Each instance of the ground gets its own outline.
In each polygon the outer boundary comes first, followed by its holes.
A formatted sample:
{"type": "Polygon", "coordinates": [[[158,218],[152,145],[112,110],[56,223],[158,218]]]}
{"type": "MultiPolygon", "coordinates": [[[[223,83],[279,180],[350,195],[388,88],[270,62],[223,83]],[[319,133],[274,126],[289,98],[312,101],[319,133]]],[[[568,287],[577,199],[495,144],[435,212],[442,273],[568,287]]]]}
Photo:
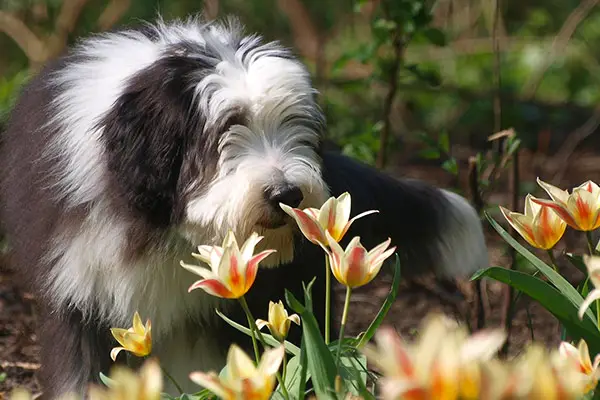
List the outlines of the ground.
{"type": "MultiPolygon", "coordinates": [[[[35,378],[36,371],[39,367],[39,350],[36,333],[35,300],[31,294],[20,291],[16,288],[14,275],[4,267],[0,259],[0,399],[7,398],[10,390],[17,386],[23,386],[37,393],[39,388],[35,378]]],[[[384,323],[394,325],[402,335],[412,335],[424,316],[431,311],[441,311],[473,325],[475,321],[472,288],[463,281],[451,288],[438,282],[432,277],[426,277],[416,282],[402,282],[397,299],[384,323]]],[[[551,315],[535,302],[524,296],[518,304],[510,337],[509,355],[517,354],[532,337],[550,346],[556,346],[560,341],[559,325],[551,315]]],[[[349,320],[348,333],[355,334],[365,329],[380,307],[388,292],[391,279],[382,278],[354,292],[349,320]]],[[[487,327],[499,326],[501,319],[502,285],[489,281],[484,286],[487,297],[485,310],[487,327]]],[[[486,226],[486,236],[490,254],[490,265],[505,266],[509,264],[505,246],[496,233],[486,226]]],[[[405,167],[404,175],[422,178],[440,185],[448,184],[448,177],[438,172],[439,168],[433,169],[421,166],[405,167]]],[[[568,171],[565,187],[577,185],[587,179],[599,179],[585,171],[568,171]]],[[[563,244],[571,251],[580,251],[584,248],[576,233],[568,231],[563,244]]],[[[560,261],[562,274],[575,283],[581,278],[576,271],[560,261]]],[[[508,205],[508,193],[500,187],[493,202],[508,205]]],[[[528,163],[522,179],[533,180],[532,172],[528,163]]],[[[338,302],[343,302],[343,291],[337,291],[335,297],[338,302]]],[[[578,165],[591,165],[585,163],[581,157],[578,165]]]]}

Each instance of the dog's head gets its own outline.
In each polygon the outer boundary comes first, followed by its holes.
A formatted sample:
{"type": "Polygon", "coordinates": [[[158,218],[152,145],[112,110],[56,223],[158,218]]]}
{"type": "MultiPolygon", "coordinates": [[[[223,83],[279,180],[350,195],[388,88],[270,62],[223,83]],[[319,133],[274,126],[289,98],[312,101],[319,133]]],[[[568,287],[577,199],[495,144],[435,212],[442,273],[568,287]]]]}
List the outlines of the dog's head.
{"type": "MultiPolygon", "coordinates": [[[[80,45],[57,80],[64,89],[58,99],[62,121],[72,131],[62,145],[87,164],[97,162],[104,175],[97,180],[116,196],[125,200],[130,210],[153,226],[165,228],[177,227],[194,244],[219,243],[230,228],[241,241],[255,230],[265,237],[261,246],[278,249],[278,257],[268,257],[275,263],[291,260],[293,253],[293,223],[280,207],[280,202],[295,207],[319,207],[328,196],[328,189],[322,179],[318,150],[325,123],[306,69],[290,52],[276,43],[264,43],[259,36],[245,36],[236,21],[206,25],[192,20],[186,22],[162,23],[142,30],[101,36],[80,45]],[[103,148],[97,158],[84,156],[74,127],[86,118],[94,122],[87,130],[97,133],[103,148]],[[84,110],[84,101],[93,102],[95,108],[84,110]],[[102,110],[95,120],[88,115],[102,110]]],[[[65,180],[74,180],[82,198],[99,189],[82,178],[81,173],[65,173],[65,180]]]]}

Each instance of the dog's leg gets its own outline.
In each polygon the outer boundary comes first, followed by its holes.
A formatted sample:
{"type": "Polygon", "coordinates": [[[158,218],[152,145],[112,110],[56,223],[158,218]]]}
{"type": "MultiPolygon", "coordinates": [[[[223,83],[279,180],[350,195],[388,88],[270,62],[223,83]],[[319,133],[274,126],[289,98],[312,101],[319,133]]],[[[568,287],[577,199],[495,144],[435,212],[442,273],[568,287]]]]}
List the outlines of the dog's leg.
{"type": "Polygon", "coordinates": [[[101,326],[93,322],[83,322],[79,312],[74,311],[61,315],[51,313],[46,311],[40,314],[43,316],[39,330],[39,337],[41,348],[41,368],[39,372],[39,379],[44,391],[44,399],[53,400],[68,392],[83,396],[90,382],[99,382],[99,371],[108,375],[112,362],[109,355],[113,343],[110,336],[109,328],[101,326]]]}

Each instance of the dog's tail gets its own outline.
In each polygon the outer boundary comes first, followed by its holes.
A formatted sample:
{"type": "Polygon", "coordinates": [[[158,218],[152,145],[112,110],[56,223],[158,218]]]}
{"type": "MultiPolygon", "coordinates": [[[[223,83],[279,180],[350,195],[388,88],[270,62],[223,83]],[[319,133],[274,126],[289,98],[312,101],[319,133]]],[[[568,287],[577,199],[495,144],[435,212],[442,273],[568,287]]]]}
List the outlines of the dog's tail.
{"type": "Polygon", "coordinates": [[[488,255],[480,219],[466,199],[452,192],[433,187],[421,181],[400,179],[395,179],[373,168],[337,153],[326,151],[323,155],[323,173],[332,195],[338,196],[347,190],[352,196],[352,215],[371,209],[379,210],[379,214],[370,215],[356,221],[345,238],[345,242],[354,236],[361,236],[361,242],[368,249],[389,237],[396,246],[401,259],[403,276],[413,276],[432,271],[441,277],[466,277],[475,271],[488,265],[488,255]]]}

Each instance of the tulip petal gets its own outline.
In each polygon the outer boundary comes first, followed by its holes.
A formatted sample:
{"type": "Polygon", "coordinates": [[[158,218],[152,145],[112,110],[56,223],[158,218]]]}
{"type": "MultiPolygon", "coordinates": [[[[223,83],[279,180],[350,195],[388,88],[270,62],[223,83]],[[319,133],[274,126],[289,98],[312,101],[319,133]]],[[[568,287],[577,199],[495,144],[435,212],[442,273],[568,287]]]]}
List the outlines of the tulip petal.
{"type": "Polygon", "coordinates": [[[113,361],[116,361],[116,359],[118,355],[121,351],[126,350],[124,347],[116,347],[112,349],[110,353],[110,356],[113,361]]]}
{"type": "Polygon", "coordinates": [[[582,304],[581,305],[578,314],[579,319],[582,320],[584,314],[587,309],[592,303],[594,301],[600,299],[600,289],[595,289],[590,292],[582,304]]]}
{"type": "Polygon", "coordinates": [[[296,314],[293,314],[289,316],[288,319],[298,325],[300,325],[301,319],[300,321],[300,317],[296,314]]]}
{"type": "Polygon", "coordinates": [[[349,193],[345,192],[336,199],[335,205],[332,209],[333,212],[328,220],[327,226],[335,239],[339,242],[345,232],[346,226],[350,217],[351,207],[351,198],[349,193]]]}
{"type": "Polygon", "coordinates": [[[580,230],[577,221],[571,213],[566,204],[561,204],[554,201],[544,199],[540,199],[536,198],[536,199],[531,200],[541,205],[549,207],[557,213],[560,217],[562,219],[570,226],[575,229],[580,230]]]}
{"type": "Polygon", "coordinates": [[[214,273],[210,270],[206,268],[189,264],[186,263],[182,261],[180,261],[180,265],[185,269],[195,274],[200,276],[205,279],[211,278],[214,277],[214,273]]]}
{"type": "Polygon", "coordinates": [[[199,385],[209,390],[220,398],[227,399],[233,397],[231,391],[224,387],[215,373],[192,372],[189,376],[190,380],[199,385]]]}
{"type": "Polygon", "coordinates": [[[261,319],[257,319],[255,322],[258,329],[261,330],[263,327],[271,325],[268,323],[270,322],[261,319]]]}
{"type": "Polygon", "coordinates": [[[500,209],[505,218],[514,229],[531,245],[535,247],[538,247],[533,233],[531,217],[526,216],[515,212],[512,212],[501,206],[500,205],[500,209]]]}
{"type": "Polygon", "coordinates": [[[208,279],[200,280],[192,284],[188,289],[188,293],[196,289],[201,289],[205,291],[211,295],[223,298],[234,298],[233,293],[218,280],[219,279],[208,279]]]}
{"type": "Polygon", "coordinates": [[[289,215],[293,217],[297,223],[299,228],[305,237],[310,241],[315,244],[324,243],[325,239],[324,231],[320,225],[318,221],[317,221],[307,214],[300,210],[292,208],[280,202],[280,207],[289,215]]]}
{"type": "Polygon", "coordinates": [[[537,182],[546,192],[552,199],[557,202],[566,203],[567,199],[568,199],[569,195],[568,191],[561,189],[543,181],[538,177],[537,182]]]}
{"type": "Polygon", "coordinates": [[[254,282],[257,274],[258,270],[259,263],[271,254],[276,252],[276,250],[266,250],[259,253],[254,256],[248,261],[245,273],[245,283],[246,291],[250,289],[254,282]]]}
{"type": "Polygon", "coordinates": [[[283,345],[267,350],[263,353],[262,357],[258,366],[259,375],[266,376],[272,376],[276,374],[279,369],[285,353],[285,349],[283,345]]]}
{"type": "Polygon", "coordinates": [[[243,259],[246,263],[251,259],[255,248],[258,243],[264,238],[258,235],[255,231],[246,241],[243,245],[240,251],[243,259]]]}
{"type": "MultiPolygon", "coordinates": [[[[257,370],[252,360],[238,345],[232,344],[228,352],[227,359],[227,365],[230,376],[232,380],[234,380],[251,376],[255,374],[257,370]]],[[[265,352],[262,357],[266,357],[265,356],[267,352],[265,352]]]]}
{"type": "Polygon", "coordinates": [[[340,235],[340,240],[343,238],[348,231],[351,225],[357,220],[365,216],[370,214],[379,213],[379,211],[377,210],[370,210],[365,212],[364,212],[357,215],[348,221],[348,222],[344,227],[340,235]]]}

